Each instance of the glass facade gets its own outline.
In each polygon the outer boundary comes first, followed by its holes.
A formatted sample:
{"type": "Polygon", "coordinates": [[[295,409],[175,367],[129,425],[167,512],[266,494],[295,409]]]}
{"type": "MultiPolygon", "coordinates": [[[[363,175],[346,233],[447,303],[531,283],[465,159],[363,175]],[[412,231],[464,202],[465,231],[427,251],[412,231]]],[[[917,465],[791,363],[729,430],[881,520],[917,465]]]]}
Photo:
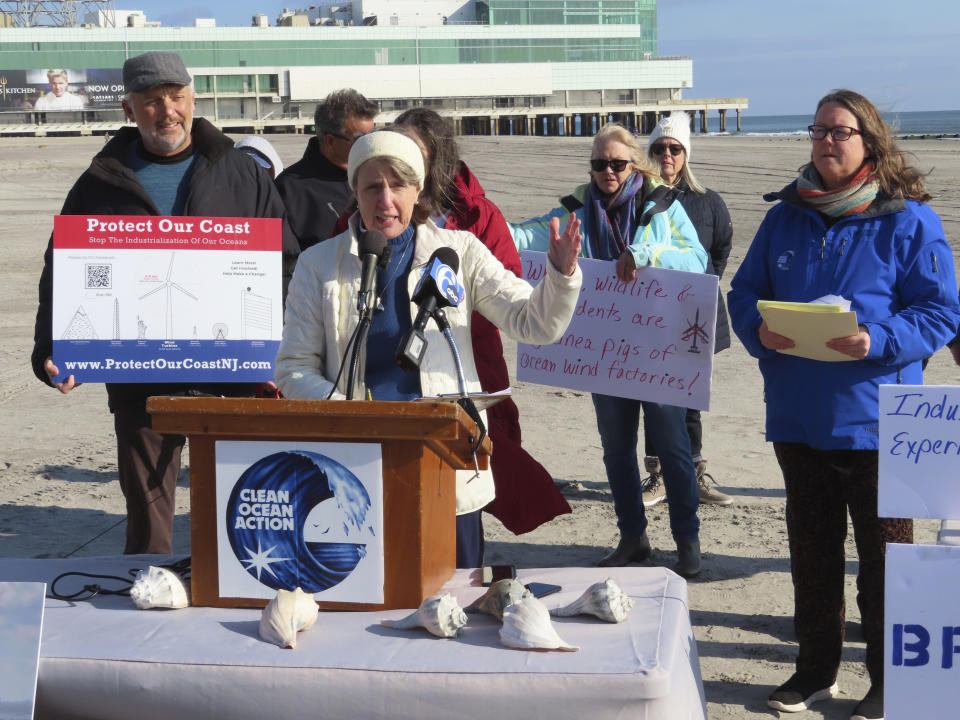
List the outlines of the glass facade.
{"type": "Polygon", "coordinates": [[[545,37],[437,38],[355,39],[282,42],[267,40],[129,42],[3,42],[0,51],[0,69],[29,69],[37,67],[121,67],[126,58],[151,50],[171,50],[179,53],[188,67],[405,65],[425,64],[638,61],[656,54],[655,32],[652,42],[636,36],[604,37],[564,37],[558,34],[545,37]]]}
{"type": "Polygon", "coordinates": [[[656,0],[481,0],[477,3],[478,21],[492,25],[632,24],[648,26],[656,38],[656,0]]]}

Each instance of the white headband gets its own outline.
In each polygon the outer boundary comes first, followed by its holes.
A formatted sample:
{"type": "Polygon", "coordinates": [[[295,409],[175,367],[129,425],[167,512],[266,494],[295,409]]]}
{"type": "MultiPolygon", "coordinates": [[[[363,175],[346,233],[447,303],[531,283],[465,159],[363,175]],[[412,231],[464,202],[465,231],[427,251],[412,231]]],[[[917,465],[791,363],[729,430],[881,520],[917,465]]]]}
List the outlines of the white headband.
{"type": "Polygon", "coordinates": [[[423,189],[425,174],[425,169],[422,151],[415,141],[402,133],[386,130],[372,132],[362,136],[355,141],[349,153],[347,173],[350,186],[354,190],[355,176],[357,169],[364,163],[372,159],[392,158],[404,162],[414,171],[419,188],[423,189]]]}

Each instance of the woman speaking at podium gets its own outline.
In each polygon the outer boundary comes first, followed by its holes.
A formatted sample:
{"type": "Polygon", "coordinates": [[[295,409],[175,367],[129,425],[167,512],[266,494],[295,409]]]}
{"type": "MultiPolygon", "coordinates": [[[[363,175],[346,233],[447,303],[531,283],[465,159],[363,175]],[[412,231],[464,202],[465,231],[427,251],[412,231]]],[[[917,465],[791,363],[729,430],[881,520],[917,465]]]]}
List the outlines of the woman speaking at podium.
{"type": "MultiPolygon", "coordinates": [[[[382,233],[391,251],[385,268],[377,269],[374,307],[367,342],[366,362],[359,381],[361,396],[381,400],[409,401],[423,396],[459,392],[458,375],[450,347],[433,323],[422,331],[427,343],[417,372],[406,372],[394,362],[395,351],[414,328],[420,309],[412,300],[423,271],[442,258],[456,257],[460,268],[452,267],[463,289],[463,300],[444,311],[457,347],[468,392],[480,391],[470,338],[469,317],[476,310],[513,339],[536,344],[555,343],[570,322],[582,282],[577,260],[580,248],[579,223],[574,217],[560,233],[559,222],[553,224],[544,279],[534,288],[505,268],[475,236],[467,232],[438,229],[429,219],[430,207],[419,202],[425,175],[423,154],[414,140],[394,130],[378,130],[356,140],[348,159],[348,181],[359,203],[346,231],[302,253],[289,288],[282,341],[277,355],[275,377],[280,390],[288,398],[344,398],[347,374],[340,372],[349,339],[360,320],[358,302],[362,279],[361,241],[369,230],[382,233]]],[[[458,567],[482,566],[483,540],[479,511],[494,498],[494,487],[489,470],[472,479],[474,472],[458,471],[456,493],[458,567]]]]}

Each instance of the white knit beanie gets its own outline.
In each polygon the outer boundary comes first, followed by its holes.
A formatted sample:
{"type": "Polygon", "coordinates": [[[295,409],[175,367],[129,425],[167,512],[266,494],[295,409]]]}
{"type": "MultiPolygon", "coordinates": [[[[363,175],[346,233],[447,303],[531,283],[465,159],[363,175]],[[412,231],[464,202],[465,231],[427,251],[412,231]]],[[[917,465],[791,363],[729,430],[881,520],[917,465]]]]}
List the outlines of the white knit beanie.
{"type": "Polygon", "coordinates": [[[648,142],[648,153],[651,146],[660,138],[668,138],[673,139],[680,143],[684,148],[687,161],[691,159],[690,134],[690,116],[685,112],[680,111],[661,119],[650,135],[648,142]]]}
{"type": "Polygon", "coordinates": [[[405,162],[414,172],[419,188],[423,189],[425,174],[425,167],[422,151],[415,141],[403,134],[388,130],[381,130],[369,133],[358,138],[354,143],[349,153],[347,173],[349,185],[354,190],[355,175],[357,170],[362,164],[371,159],[391,158],[405,162]]]}

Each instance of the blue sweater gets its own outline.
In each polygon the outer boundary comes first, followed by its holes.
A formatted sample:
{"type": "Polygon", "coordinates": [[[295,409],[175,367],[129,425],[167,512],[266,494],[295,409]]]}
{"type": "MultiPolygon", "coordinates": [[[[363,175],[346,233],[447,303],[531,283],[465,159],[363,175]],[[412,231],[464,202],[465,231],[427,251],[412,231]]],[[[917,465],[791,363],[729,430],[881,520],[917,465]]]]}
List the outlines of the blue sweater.
{"type": "Polygon", "coordinates": [[[411,224],[401,235],[388,241],[392,251],[388,268],[377,272],[377,291],[380,298],[378,308],[374,312],[368,337],[367,348],[365,383],[374,400],[412,400],[421,396],[419,372],[406,372],[395,364],[394,355],[400,340],[412,326],[409,292],[407,288],[407,278],[414,258],[415,228],[411,224]]]}

